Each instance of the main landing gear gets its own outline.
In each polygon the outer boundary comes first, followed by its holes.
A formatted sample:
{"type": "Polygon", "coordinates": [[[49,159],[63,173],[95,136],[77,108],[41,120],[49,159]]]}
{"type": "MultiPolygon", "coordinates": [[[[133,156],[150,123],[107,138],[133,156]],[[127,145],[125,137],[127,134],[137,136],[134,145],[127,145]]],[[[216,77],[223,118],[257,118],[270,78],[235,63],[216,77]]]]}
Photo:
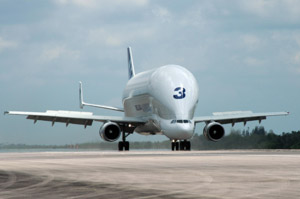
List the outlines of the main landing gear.
{"type": "Polygon", "coordinates": [[[176,151],[180,150],[181,151],[190,151],[191,149],[191,145],[190,141],[184,140],[182,141],[172,140],[171,147],[172,151],[176,150],[176,151]]]}
{"type": "Polygon", "coordinates": [[[129,133],[126,134],[125,132],[122,132],[122,142],[121,140],[118,144],[118,147],[119,151],[124,151],[122,150],[129,151],[129,143],[130,142],[126,141],[126,137],[129,136],[129,133]]]}

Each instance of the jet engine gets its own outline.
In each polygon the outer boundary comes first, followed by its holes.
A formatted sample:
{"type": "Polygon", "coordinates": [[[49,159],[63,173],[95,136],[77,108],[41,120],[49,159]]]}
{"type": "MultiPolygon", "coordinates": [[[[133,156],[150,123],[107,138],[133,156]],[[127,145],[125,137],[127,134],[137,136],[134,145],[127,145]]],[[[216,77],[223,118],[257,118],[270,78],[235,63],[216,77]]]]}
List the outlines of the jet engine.
{"type": "Polygon", "coordinates": [[[204,128],[203,133],[206,138],[211,141],[215,141],[215,142],[222,138],[224,136],[225,132],[225,131],[223,127],[220,123],[215,122],[211,122],[207,124],[204,128]]]}
{"type": "Polygon", "coordinates": [[[120,136],[121,134],[121,130],[118,124],[113,122],[107,122],[103,124],[100,129],[99,134],[103,140],[104,139],[106,141],[113,142],[117,140],[120,136]]]}

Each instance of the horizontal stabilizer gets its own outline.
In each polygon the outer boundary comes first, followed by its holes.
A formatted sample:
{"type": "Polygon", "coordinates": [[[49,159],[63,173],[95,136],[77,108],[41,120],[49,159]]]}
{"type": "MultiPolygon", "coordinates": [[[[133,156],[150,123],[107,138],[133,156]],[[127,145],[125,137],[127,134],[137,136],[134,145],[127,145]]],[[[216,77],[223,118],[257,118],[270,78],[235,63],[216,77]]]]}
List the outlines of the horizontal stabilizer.
{"type": "Polygon", "coordinates": [[[85,103],[83,99],[83,95],[82,82],[79,82],[79,97],[80,103],[80,107],[82,110],[84,106],[89,106],[99,108],[112,110],[117,111],[124,112],[124,109],[110,106],[103,105],[99,105],[95,104],[85,103]]]}

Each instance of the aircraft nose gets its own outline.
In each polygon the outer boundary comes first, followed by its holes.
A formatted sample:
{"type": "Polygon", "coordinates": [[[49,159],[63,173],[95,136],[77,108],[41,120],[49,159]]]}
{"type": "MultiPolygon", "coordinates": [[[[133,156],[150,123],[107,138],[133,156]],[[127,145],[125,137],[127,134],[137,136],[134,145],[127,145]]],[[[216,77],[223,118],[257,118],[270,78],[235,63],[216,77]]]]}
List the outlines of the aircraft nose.
{"type": "Polygon", "coordinates": [[[164,134],[171,139],[180,140],[184,140],[189,139],[193,136],[194,130],[194,124],[190,121],[185,123],[172,122],[165,126],[163,130],[164,134]]]}

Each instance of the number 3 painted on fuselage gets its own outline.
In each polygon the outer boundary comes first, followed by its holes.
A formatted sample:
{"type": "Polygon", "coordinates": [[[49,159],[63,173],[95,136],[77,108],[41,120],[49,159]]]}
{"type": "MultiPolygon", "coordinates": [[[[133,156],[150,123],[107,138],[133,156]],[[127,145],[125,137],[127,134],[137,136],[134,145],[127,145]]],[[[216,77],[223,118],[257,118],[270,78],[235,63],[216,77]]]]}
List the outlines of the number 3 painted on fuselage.
{"type": "Polygon", "coordinates": [[[185,90],[186,92],[185,88],[181,87],[178,87],[174,89],[174,90],[176,94],[172,96],[176,99],[181,99],[185,98],[186,94],[185,96],[185,90]]]}

